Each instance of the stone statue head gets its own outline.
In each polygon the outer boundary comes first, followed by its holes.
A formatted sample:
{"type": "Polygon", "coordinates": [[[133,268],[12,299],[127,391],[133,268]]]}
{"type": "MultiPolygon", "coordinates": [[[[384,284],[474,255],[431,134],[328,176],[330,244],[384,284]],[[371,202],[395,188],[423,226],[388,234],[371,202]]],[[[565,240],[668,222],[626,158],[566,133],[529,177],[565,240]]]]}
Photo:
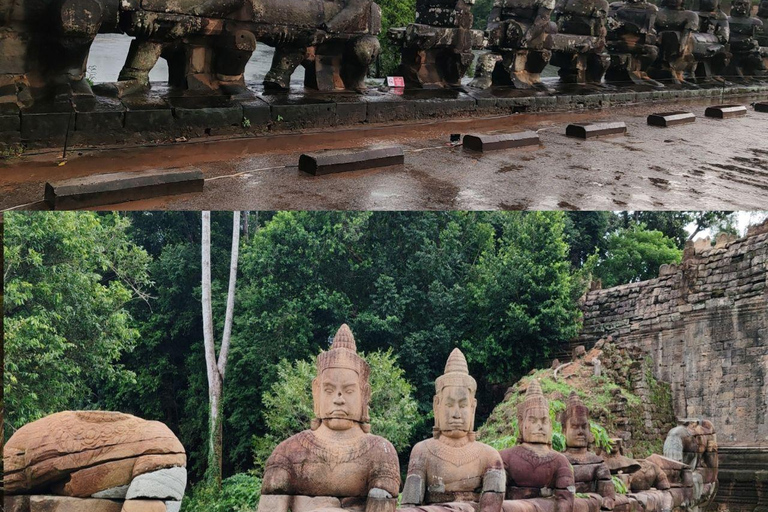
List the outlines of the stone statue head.
{"type": "Polygon", "coordinates": [[[575,391],[572,391],[567,401],[562,427],[567,447],[580,448],[585,448],[589,445],[591,434],[589,423],[589,411],[579,398],[575,391]]]}
{"type": "Polygon", "coordinates": [[[527,389],[525,397],[523,401],[518,407],[518,424],[522,442],[534,444],[544,444],[551,445],[552,435],[552,429],[549,411],[549,405],[548,400],[544,397],[539,382],[534,379],[530,383],[527,389]]]}
{"type": "Polygon", "coordinates": [[[351,331],[347,325],[343,324],[336,333],[330,350],[319,354],[317,360],[317,375],[312,384],[312,388],[315,418],[312,422],[312,429],[316,430],[323,423],[333,430],[346,430],[358,425],[366,432],[370,432],[369,403],[371,392],[369,381],[370,366],[356,353],[356,344],[351,331]]]}
{"type": "Polygon", "coordinates": [[[731,15],[738,17],[749,17],[751,9],[751,4],[750,0],[733,0],[731,6],[731,15]]]}
{"type": "Polygon", "coordinates": [[[476,380],[469,375],[467,362],[462,352],[457,348],[451,352],[446,364],[444,374],[437,378],[435,383],[436,393],[433,399],[433,405],[435,420],[434,437],[444,436],[454,438],[459,438],[467,436],[474,438],[474,419],[477,402],[475,395],[477,387],[476,380]]]}
{"type": "Polygon", "coordinates": [[[699,10],[703,12],[714,12],[720,10],[720,0],[700,0],[699,5],[699,10]]]}

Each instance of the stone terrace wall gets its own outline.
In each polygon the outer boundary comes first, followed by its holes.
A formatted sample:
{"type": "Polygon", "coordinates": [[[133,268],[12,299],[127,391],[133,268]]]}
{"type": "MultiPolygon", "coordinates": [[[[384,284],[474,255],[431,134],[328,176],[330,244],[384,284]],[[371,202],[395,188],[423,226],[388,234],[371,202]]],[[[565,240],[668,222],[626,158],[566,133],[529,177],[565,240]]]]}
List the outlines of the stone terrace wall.
{"type": "Polygon", "coordinates": [[[749,511],[757,505],[768,507],[768,471],[756,470],[760,465],[768,469],[768,221],[751,229],[745,238],[738,240],[719,239],[715,248],[711,248],[708,241],[687,245],[681,265],[662,266],[658,278],[608,289],[591,291],[583,298],[584,324],[582,332],[572,345],[584,344],[588,349],[600,339],[610,336],[617,347],[641,351],[642,357],[650,357],[654,377],[671,385],[674,411],[679,418],[698,417],[710,419],[716,426],[721,453],[721,495],[741,495],[749,489],[749,511]],[[751,461],[758,457],[762,462],[751,461]]]}

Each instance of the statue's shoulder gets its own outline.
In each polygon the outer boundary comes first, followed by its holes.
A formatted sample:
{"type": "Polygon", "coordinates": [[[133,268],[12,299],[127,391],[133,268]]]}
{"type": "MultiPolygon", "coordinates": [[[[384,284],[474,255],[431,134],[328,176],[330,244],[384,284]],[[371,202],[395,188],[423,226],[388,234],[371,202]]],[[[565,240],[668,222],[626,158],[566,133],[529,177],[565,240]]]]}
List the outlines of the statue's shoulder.
{"type": "Polygon", "coordinates": [[[314,436],[313,432],[310,430],[305,430],[290,437],[279,443],[272,453],[269,459],[288,458],[295,458],[297,454],[301,454],[305,452],[305,448],[308,443],[312,443],[314,436]]]}
{"type": "Polygon", "coordinates": [[[372,434],[366,434],[366,441],[374,452],[380,454],[384,454],[392,456],[397,457],[397,453],[393,445],[390,441],[383,437],[372,434]]]}

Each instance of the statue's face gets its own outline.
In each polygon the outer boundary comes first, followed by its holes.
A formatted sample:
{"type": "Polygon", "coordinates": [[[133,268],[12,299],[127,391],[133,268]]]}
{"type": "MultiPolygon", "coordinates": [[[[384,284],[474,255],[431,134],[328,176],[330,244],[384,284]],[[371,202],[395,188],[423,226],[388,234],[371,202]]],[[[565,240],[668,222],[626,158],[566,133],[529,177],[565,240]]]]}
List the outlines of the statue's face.
{"type": "Polygon", "coordinates": [[[441,391],[435,403],[435,414],[438,418],[439,427],[442,435],[453,438],[459,438],[467,436],[472,427],[472,421],[474,417],[476,403],[468,388],[456,386],[446,386],[441,391]]]}
{"type": "Polygon", "coordinates": [[[587,447],[589,442],[589,425],[588,418],[584,415],[572,415],[567,421],[565,427],[566,427],[565,432],[566,446],[580,448],[587,447]]]}
{"type": "Polygon", "coordinates": [[[745,17],[749,15],[751,4],[748,0],[736,0],[732,2],[732,14],[745,17]]]}
{"type": "Polygon", "coordinates": [[[334,430],[345,430],[351,428],[357,422],[362,422],[362,391],[360,387],[358,374],[354,370],[339,368],[330,368],[323,371],[320,381],[319,398],[319,407],[320,417],[327,426],[334,430]]]}
{"type": "Polygon", "coordinates": [[[523,424],[521,427],[521,432],[524,442],[536,444],[550,444],[552,436],[552,428],[548,411],[542,407],[535,407],[528,410],[523,419],[523,424]]]}

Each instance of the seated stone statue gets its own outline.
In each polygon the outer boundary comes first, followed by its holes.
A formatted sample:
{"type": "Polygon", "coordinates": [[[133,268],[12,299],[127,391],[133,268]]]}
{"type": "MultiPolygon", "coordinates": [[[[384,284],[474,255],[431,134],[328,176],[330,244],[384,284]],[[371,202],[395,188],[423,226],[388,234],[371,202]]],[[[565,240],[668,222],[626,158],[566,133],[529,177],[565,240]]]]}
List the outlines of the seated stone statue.
{"type": "Polygon", "coordinates": [[[731,14],[728,20],[731,29],[730,36],[730,48],[732,55],[731,62],[727,72],[730,75],[742,78],[749,76],[764,76],[766,72],[766,67],[758,40],[758,33],[764,28],[763,23],[759,18],[751,16],[751,2],[747,0],[733,0],[731,8],[731,14]]]}
{"type": "Polygon", "coordinates": [[[606,80],[613,82],[626,83],[630,81],[640,85],[646,84],[655,87],[663,86],[659,82],[652,80],[648,75],[648,70],[658,57],[657,34],[654,26],[658,10],[657,6],[644,0],[627,0],[610,4],[609,11],[609,18],[610,22],[607,38],[607,46],[611,59],[610,65],[606,73],[606,80]]]}
{"type": "Polygon", "coordinates": [[[258,512],[307,512],[311,511],[334,512],[394,512],[400,482],[398,457],[392,444],[383,438],[370,434],[368,403],[370,399],[369,366],[356,352],[356,344],[349,327],[345,324],[338,330],[330,350],[319,355],[317,359],[317,376],[312,383],[315,417],[312,421],[312,428],[291,437],[277,446],[266,463],[258,512]]]}
{"type": "Polygon", "coordinates": [[[768,0],[762,0],[758,6],[757,17],[761,21],[763,22],[763,26],[757,28],[757,39],[760,46],[764,48],[768,47],[768,0]]]}
{"type": "Polygon", "coordinates": [[[566,444],[565,456],[573,466],[576,492],[589,495],[585,498],[575,497],[574,512],[596,512],[600,510],[612,510],[616,493],[609,468],[601,457],[588,450],[591,434],[589,422],[589,410],[573,391],[568,399],[562,426],[566,444]]]}
{"type": "Polygon", "coordinates": [[[412,450],[407,476],[401,499],[403,507],[398,512],[499,512],[504,498],[505,477],[501,459],[498,452],[491,447],[476,441],[473,429],[476,404],[476,382],[469,374],[466,360],[459,349],[454,349],[447,361],[444,374],[436,379],[436,394],[433,401],[435,421],[434,438],[420,442],[412,450]]]}
{"type": "Polygon", "coordinates": [[[684,0],[662,0],[656,20],[655,28],[659,36],[660,55],[658,61],[649,69],[649,74],[652,78],[660,80],[669,80],[674,83],[679,84],[687,83],[684,76],[685,71],[695,67],[694,46],[693,34],[699,27],[698,15],[693,11],[684,9],[684,0]]]}
{"type": "Polygon", "coordinates": [[[583,84],[590,83],[600,83],[609,65],[610,57],[605,51],[607,30],[606,23],[609,6],[607,0],[558,0],[555,10],[557,21],[557,35],[553,36],[553,54],[551,64],[560,68],[558,74],[563,82],[583,84]]]}
{"type": "Polygon", "coordinates": [[[495,0],[489,15],[487,27],[489,52],[481,56],[478,60],[475,77],[469,86],[484,89],[494,85],[510,85],[520,89],[528,89],[541,86],[540,74],[551,59],[551,35],[557,30],[550,18],[555,5],[555,0],[495,0]]]}
{"type": "Polygon", "coordinates": [[[519,432],[523,444],[500,451],[507,477],[506,495],[503,504],[503,512],[573,512],[575,486],[573,469],[565,456],[552,449],[552,428],[549,413],[549,402],[543,395],[538,381],[532,380],[529,385],[524,400],[518,407],[517,415],[519,432]]]}
{"type": "Polygon", "coordinates": [[[693,33],[695,67],[689,71],[692,80],[713,80],[724,81],[720,77],[726,70],[730,55],[727,49],[729,38],[729,26],[728,17],[721,9],[720,0],[699,0],[699,8],[696,12],[699,18],[698,30],[693,33]]]}

